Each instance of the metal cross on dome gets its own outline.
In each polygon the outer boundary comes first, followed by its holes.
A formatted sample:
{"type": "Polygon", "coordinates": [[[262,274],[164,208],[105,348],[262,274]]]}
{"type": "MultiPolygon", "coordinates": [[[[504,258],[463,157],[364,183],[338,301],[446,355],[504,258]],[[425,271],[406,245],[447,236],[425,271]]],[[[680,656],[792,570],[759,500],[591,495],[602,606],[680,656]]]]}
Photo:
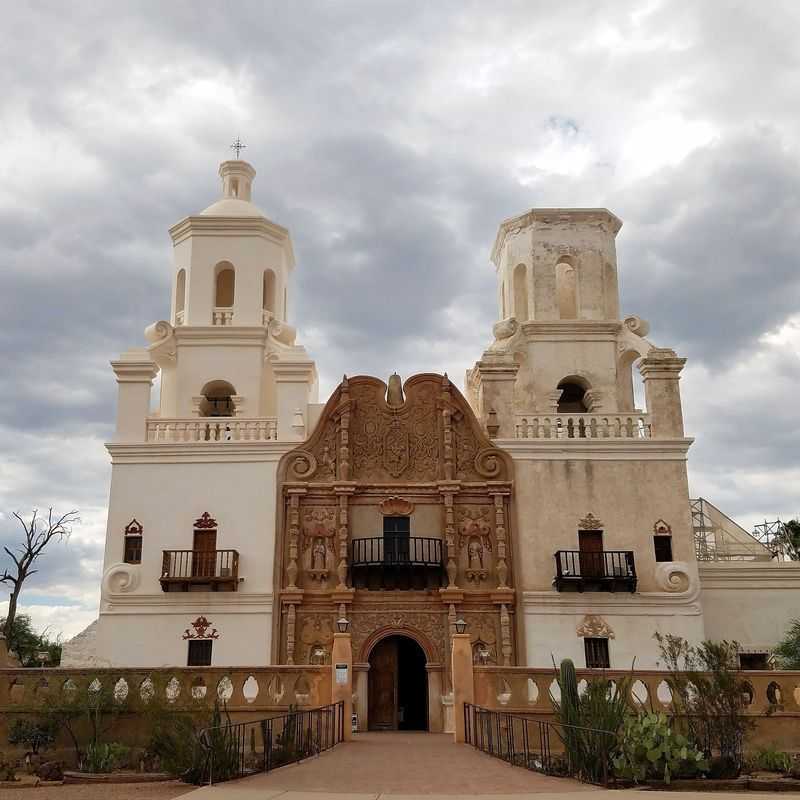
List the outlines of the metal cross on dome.
{"type": "Polygon", "coordinates": [[[239,155],[241,150],[246,148],[246,145],[241,142],[238,135],[234,143],[229,147],[235,151],[236,159],[239,160],[239,155]]]}

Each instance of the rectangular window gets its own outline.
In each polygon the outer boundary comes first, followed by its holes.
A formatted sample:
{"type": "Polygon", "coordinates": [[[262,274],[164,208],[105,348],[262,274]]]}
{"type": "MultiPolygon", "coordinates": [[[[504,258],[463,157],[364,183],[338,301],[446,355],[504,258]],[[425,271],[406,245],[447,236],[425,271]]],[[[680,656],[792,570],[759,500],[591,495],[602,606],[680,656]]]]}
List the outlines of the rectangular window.
{"type": "Polygon", "coordinates": [[[673,560],[672,553],[672,545],[671,536],[659,535],[653,536],[654,544],[655,558],[656,562],[670,562],[673,560]]]}
{"type": "Polygon", "coordinates": [[[604,638],[584,638],[586,668],[603,669],[610,668],[610,661],[609,654],[608,639],[604,638]]]}
{"type": "Polygon", "coordinates": [[[135,564],[141,563],[142,541],[142,536],[138,535],[126,535],[124,545],[124,563],[135,564]]]}
{"type": "Polygon", "coordinates": [[[767,653],[761,653],[739,653],[740,670],[769,670],[768,656],[767,653]]]}
{"type": "Polygon", "coordinates": [[[188,646],[187,666],[210,666],[212,661],[212,648],[213,642],[210,640],[197,640],[189,641],[188,646]]]}

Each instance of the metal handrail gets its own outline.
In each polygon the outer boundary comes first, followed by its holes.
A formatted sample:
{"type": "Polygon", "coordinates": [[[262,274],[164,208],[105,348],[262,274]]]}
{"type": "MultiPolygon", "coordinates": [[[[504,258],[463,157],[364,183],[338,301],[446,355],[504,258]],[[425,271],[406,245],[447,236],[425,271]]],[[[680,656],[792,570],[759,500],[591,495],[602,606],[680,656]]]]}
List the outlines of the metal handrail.
{"type": "Polygon", "coordinates": [[[203,752],[196,755],[195,769],[199,770],[198,782],[212,784],[260,772],[267,772],[280,766],[297,762],[330,749],[344,740],[344,701],[333,704],[295,711],[268,718],[237,723],[230,722],[202,729],[197,736],[197,744],[203,752]]]}
{"type": "Polygon", "coordinates": [[[617,734],[613,731],[532,718],[509,712],[505,712],[465,703],[464,708],[465,741],[481,751],[514,765],[551,775],[564,774],[584,780],[586,776],[578,774],[567,753],[567,759],[561,763],[561,770],[551,747],[550,735],[553,731],[566,746],[566,731],[596,736],[601,764],[602,785],[607,786],[609,781],[609,760],[610,748],[616,741],[617,734]]]}
{"type": "Polygon", "coordinates": [[[361,538],[353,539],[351,543],[351,566],[424,566],[439,567],[443,562],[443,544],[441,538],[427,537],[412,537],[401,535],[387,534],[381,537],[361,538]]]}
{"type": "Polygon", "coordinates": [[[239,552],[233,549],[222,550],[163,550],[161,580],[170,579],[181,580],[204,579],[237,580],[238,576],[239,552]]]}
{"type": "Polygon", "coordinates": [[[636,578],[635,562],[633,551],[604,550],[600,551],[560,550],[555,553],[557,573],[557,578],[636,578]]]}

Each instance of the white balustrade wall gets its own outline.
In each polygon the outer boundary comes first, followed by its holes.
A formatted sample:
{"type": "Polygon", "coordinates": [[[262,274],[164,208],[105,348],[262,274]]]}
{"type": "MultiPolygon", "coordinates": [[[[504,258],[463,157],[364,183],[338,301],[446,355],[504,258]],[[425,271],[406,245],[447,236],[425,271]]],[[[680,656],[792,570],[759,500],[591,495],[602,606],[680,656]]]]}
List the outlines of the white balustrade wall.
{"type": "Polygon", "coordinates": [[[238,441],[277,441],[277,418],[272,417],[254,418],[224,417],[209,417],[207,418],[148,418],[147,423],[147,442],[215,442],[238,441]]]}
{"type": "Polygon", "coordinates": [[[613,414],[599,414],[583,413],[577,414],[534,415],[518,415],[516,421],[516,439],[648,439],[652,436],[648,415],[639,413],[613,414]]]}

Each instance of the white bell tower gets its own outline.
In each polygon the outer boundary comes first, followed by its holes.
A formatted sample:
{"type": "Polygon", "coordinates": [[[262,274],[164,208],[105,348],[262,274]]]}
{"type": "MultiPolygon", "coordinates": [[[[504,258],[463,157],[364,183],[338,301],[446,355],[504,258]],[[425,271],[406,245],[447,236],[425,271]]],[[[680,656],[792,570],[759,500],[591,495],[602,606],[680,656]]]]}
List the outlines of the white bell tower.
{"type": "MultiPolygon", "coordinates": [[[[297,441],[308,435],[317,403],[317,372],[305,349],[295,343],[296,331],[288,323],[289,282],[295,263],[289,230],[269,220],[251,200],[255,169],[243,160],[226,160],[219,167],[223,196],[203,211],[180,221],[170,229],[173,251],[171,320],[158,322],[146,329],[148,359],[161,370],[161,397],[155,414],[144,405],[143,392],[128,400],[133,390],[121,382],[121,405],[127,408],[118,439],[138,438],[144,430],[147,441],[207,440],[220,436],[247,439],[297,441]],[[192,422],[209,417],[229,419],[214,423],[192,422]]],[[[132,353],[122,357],[127,377],[132,353]]]]}

